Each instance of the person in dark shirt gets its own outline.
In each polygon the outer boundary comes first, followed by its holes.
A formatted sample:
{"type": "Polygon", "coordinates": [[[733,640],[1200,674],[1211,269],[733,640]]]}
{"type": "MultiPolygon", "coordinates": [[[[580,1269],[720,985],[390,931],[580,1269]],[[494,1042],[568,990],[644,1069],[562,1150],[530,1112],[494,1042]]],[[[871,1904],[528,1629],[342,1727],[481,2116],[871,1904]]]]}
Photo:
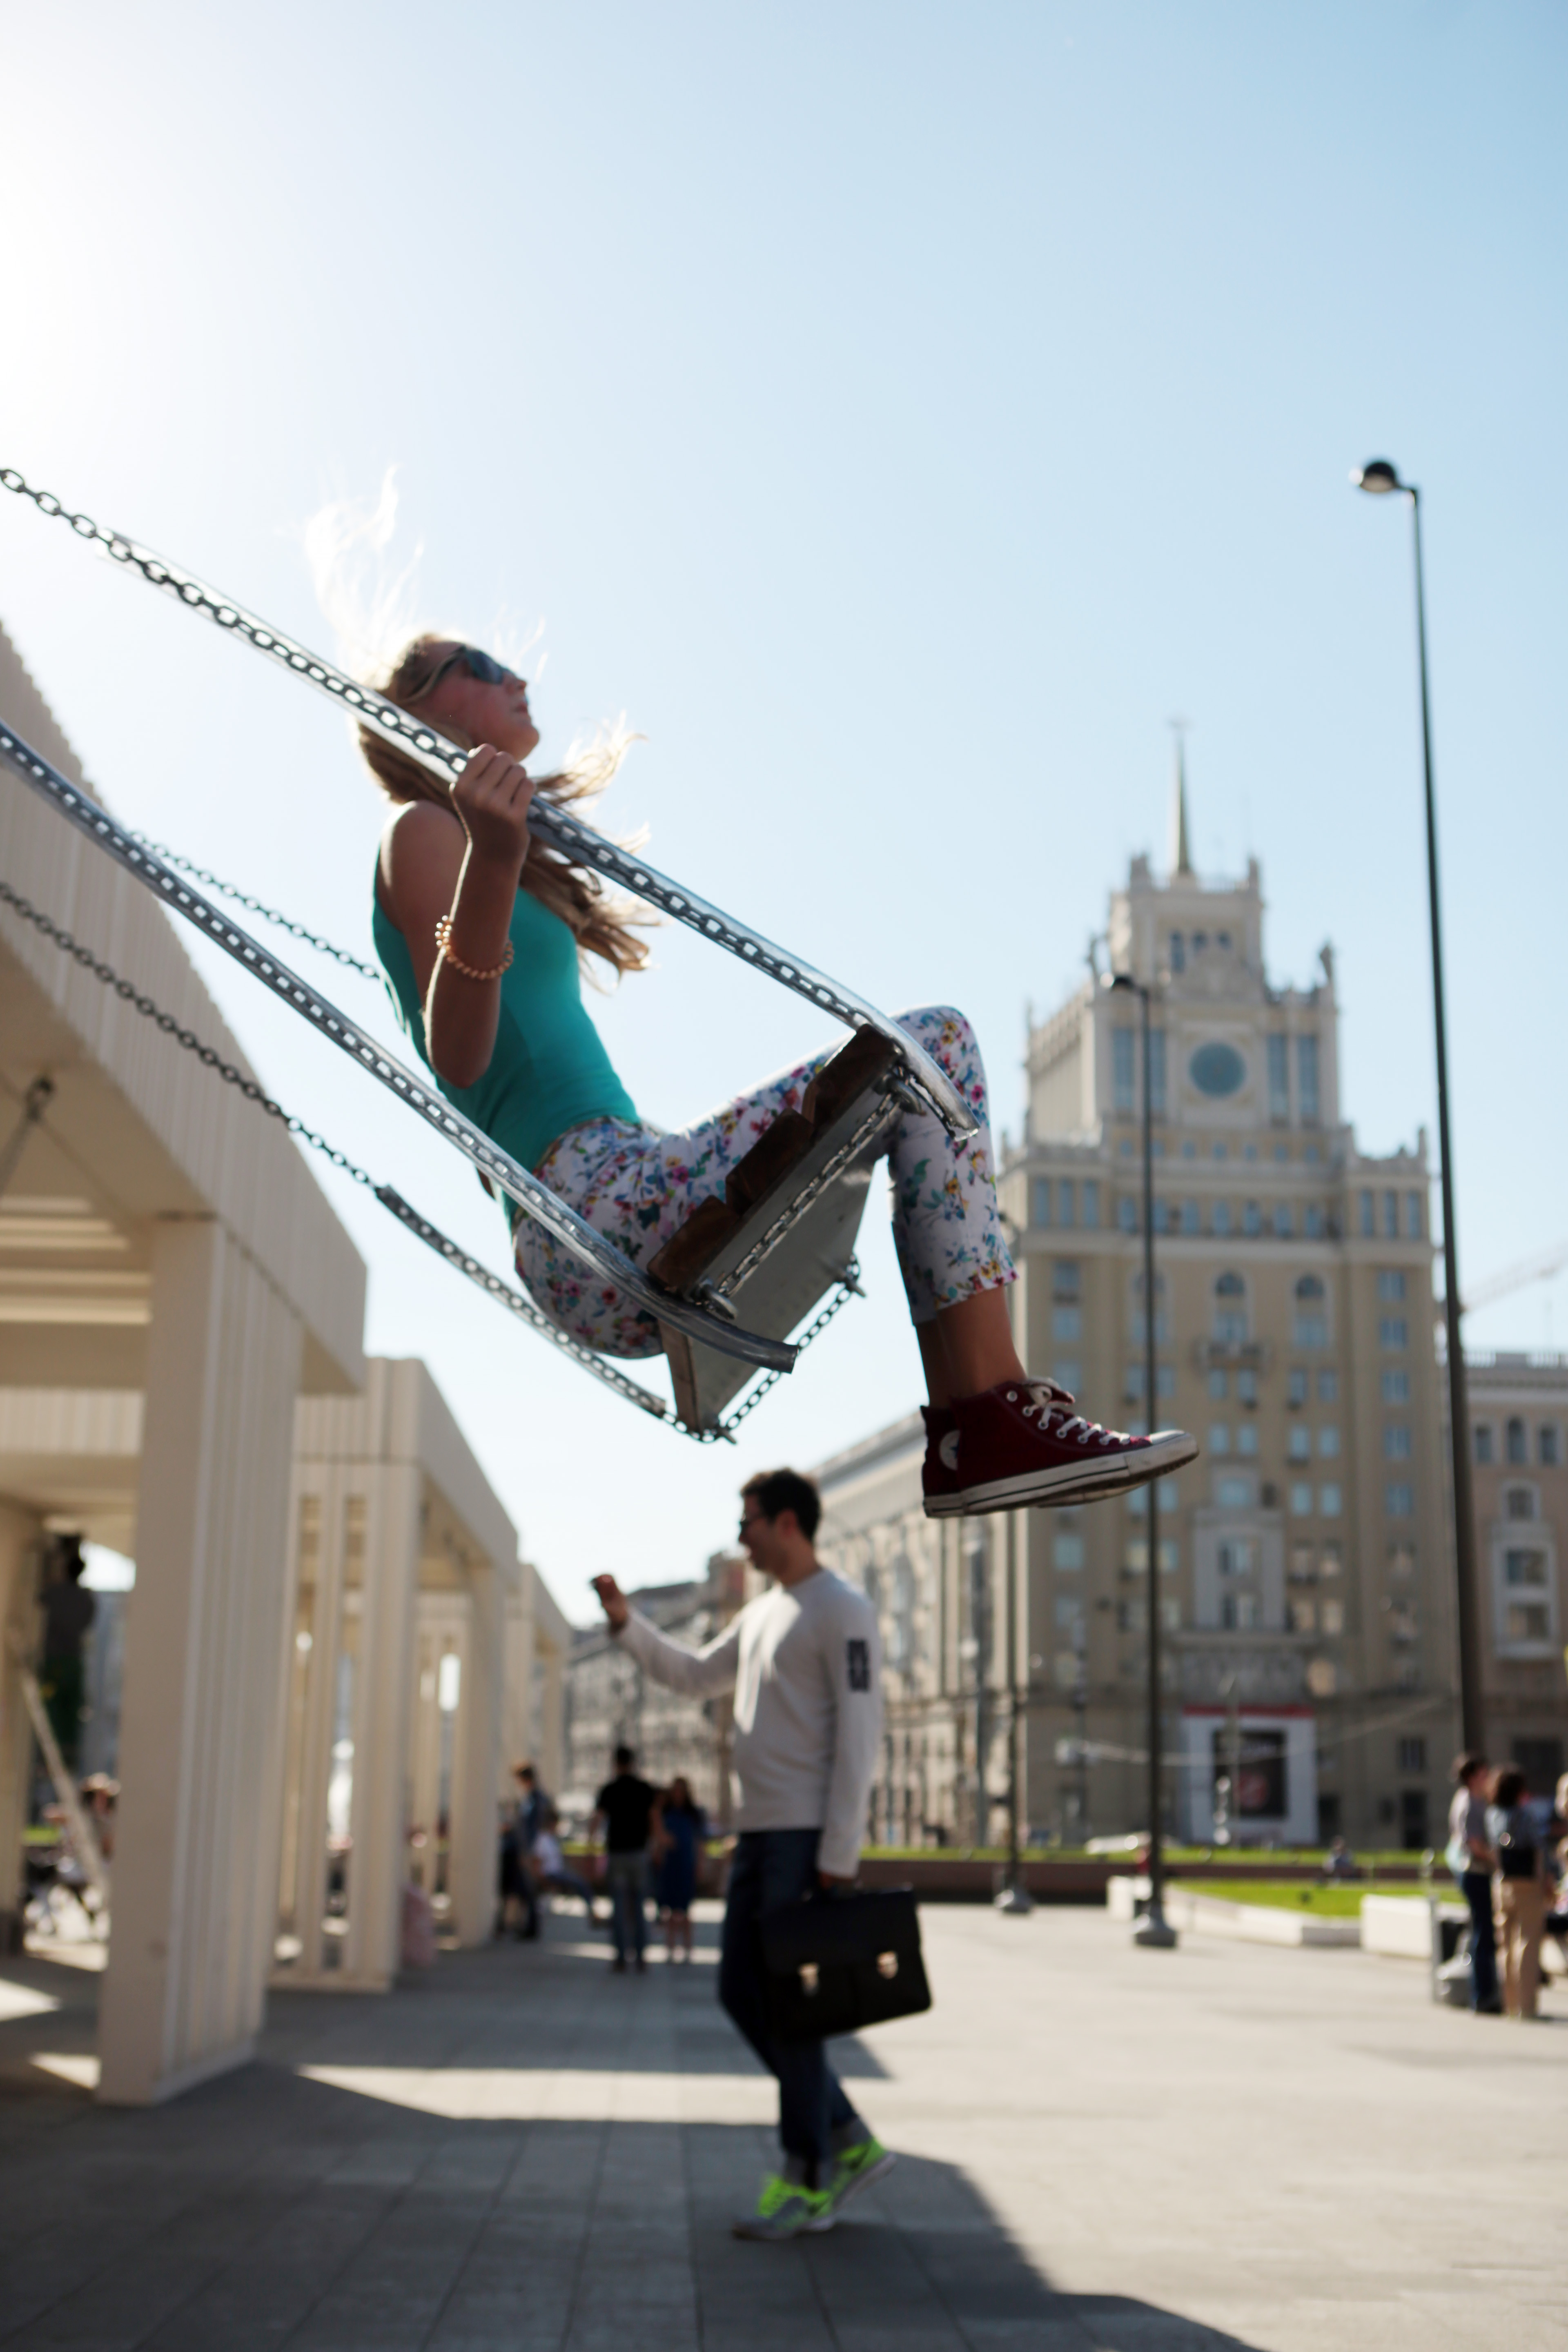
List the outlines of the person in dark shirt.
{"type": "Polygon", "coordinates": [[[634,1773],[635,1752],[624,1744],[614,1750],[615,1776],[601,1788],[595,1801],[595,1830],[603,1832],[605,1853],[605,1880],[611,1901],[616,1953],[614,1971],[625,1973],[629,1951],[634,1957],[638,1973],[646,1971],[646,1919],[644,1906],[647,1873],[647,1854],[658,1791],[634,1773]]]}
{"type": "Polygon", "coordinates": [[[39,1688],[66,1769],[74,1773],[78,1758],[85,1689],[82,1644],[97,1613],[94,1594],[80,1584],[86,1567],[80,1538],[68,1535],[58,1539],[54,1549],[52,1572],[38,1594],[44,1620],[39,1688]]]}

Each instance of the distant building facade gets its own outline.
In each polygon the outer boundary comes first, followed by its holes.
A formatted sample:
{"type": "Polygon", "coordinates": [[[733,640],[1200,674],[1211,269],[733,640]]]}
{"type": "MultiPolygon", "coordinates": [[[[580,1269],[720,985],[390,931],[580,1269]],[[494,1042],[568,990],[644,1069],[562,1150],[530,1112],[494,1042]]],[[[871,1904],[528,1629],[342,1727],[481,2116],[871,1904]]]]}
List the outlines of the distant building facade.
{"type": "MultiPolygon", "coordinates": [[[[1274,986],[1265,968],[1261,872],[1211,884],[1191,871],[1183,819],[1168,880],[1138,857],[1110,907],[1109,966],[1150,986],[1157,1254],[1155,1424],[1191,1428],[1203,1454],[1161,1488],[1159,1529],[1169,1827],[1201,1843],[1214,1836],[1215,1779],[1233,1780],[1232,1833],[1255,1843],[1324,1839],[1422,1847],[1437,1835],[1457,1719],[1453,1587],[1445,1514],[1440,1370],[1435,1353],[1426,1138],[1386,1158],[1365,1155],[1342,1112],[1332,953],[1306,989],[1274,986]]],[[[1008,1783],[1010,1691],[1019,1692],[1022,1813],[1036,1832],[1074,1838],[1144,1821],[1148,1498],[934,1526],[920,1518],[918,1421],[822,1466],[837,1564],[877,1586],[891,1648],[898,1607],[921,1646],[901,1672],[912,1759],[923,1727],[930,1821],[954,1836],[995,1835],[1008,1783]]],[[[999,1174],[1020,1273],[1012,1305],[1025,1361],[1070,1388],[1095,1419],[1145,1428],[1141,1054],[1138,1000],[1100,978],[1029,1031],[1027,1125],[999,1174]]],[[[921,1782],[900,1746],[882,1801],[900,1821],[921,1782]]]]}
{"type": "Polygon", "coordinates": [[[1568,1355],[1497,1354],[1467,1355],[1474,1471],[1487,1747],[1494,1760],[1516,1763],[1525,1771],[1532,1795],[1549,1795],[1568,1763],[1568,1685],[1564,1652],[1568,1633],[1562,1580],[1568,1559],[1568,1355]]]}
{"type": "MultiPolygon", "coordinates": [[[[602,1624],[574,1632],[567,1669],[564,1721],[565,1773],[561,1800],[563,1812],[580,1824],[592,1810],[594,1795],[611,1773],[613,1749],[623,1742],[635,1749],[640,1776],[660,1786],[683,1774],[716,1827],[729,1826],[732,1811],[730,1764],[731,1706],[728,1696],[707,1700],[687,1698],[650,1680],[602,1624]]],[[[673,1639],[698,1649],[721,1631],[749,1597],[747,1562],[742,1555],[721,1552],[711,1557],[704,1579],[640,1590],[629,1595],[637,1609],[673,1639]]]]}

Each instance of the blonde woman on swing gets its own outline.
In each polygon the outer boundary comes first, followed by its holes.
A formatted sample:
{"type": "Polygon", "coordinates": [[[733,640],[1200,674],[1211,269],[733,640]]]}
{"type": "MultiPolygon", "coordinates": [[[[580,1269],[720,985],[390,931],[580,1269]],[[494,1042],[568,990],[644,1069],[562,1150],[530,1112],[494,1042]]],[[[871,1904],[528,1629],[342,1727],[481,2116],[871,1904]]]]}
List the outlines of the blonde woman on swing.
{"type": "MultiPolygon", "coordinates": [[[[796,1108],[825,1053],[784,1072],[684,1128],[666,1131],[645,1123],[615,1071],[582,998],[582,965],[592,957],[621,975],[647,961],[631,910],[606,898],[597,877],[530,837],[527,818],[536,793],[564,803],[590,794],[603,777],[570,772],[533,779],[523,765],[540,743],[524,680],[479,648],[437,635],[414,638],[377,685],[382,694],[472,752],[449,797],[412,759],[364,730],[361,750],[394,808],[383,835],[374,883],[373,935],[401,1024],[447,1097],[638,1265],[647,1262],[783,1110],[796,1108]]],[[[930,1517],[1091,1501],[1163,1475],[1196,1454],[1195,1441],[1178,1430],[1132,1437],[1086,1419],[1059,1385],[1028,1374],[1015,1349],[1005,1290],[1015,1277],[997,1213],[984,1064],[963,1014],[940,1006],[902,1014],[898,1024],[947,1072],[978,1121],[974,1134],[954,1140],[931,1110],[904,1111],[889,1145],[894,1236],[927,1381],[924,1507],[930,1517]]],[[[521,1213],[512,1213],[516,1269],[537,1304],[571,1336],[614,1358],[660,1353],[653,1322],[521,1213]]]]}

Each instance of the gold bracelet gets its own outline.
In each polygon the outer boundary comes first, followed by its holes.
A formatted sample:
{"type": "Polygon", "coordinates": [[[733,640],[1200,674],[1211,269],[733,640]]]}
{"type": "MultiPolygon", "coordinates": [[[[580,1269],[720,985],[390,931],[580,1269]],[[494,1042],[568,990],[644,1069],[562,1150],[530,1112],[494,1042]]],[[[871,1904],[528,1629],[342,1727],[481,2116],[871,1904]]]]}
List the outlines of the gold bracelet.
{"type": "Polygon", "coordinates": [[[477,982],[488,982],[500,979],[512,964],[514,952],[512,943],[509,938],[502,961],[492,969],[482,970],[468,963],[456,954],[451,945],[452,918],[449,914],[439,919],[435,927],[435,935],[439,957],[447,962],[461,976],[477,982]]]}

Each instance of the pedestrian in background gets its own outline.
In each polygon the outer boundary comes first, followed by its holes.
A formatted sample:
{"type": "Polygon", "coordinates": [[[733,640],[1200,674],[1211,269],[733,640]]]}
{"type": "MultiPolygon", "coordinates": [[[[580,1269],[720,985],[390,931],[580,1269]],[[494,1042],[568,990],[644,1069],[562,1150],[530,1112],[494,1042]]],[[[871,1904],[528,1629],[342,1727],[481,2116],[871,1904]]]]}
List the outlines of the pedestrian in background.
{"type": "Polygon", "coordinates": [[[681,1956],[689,1964],[692,1948],[691,1906],[696,1892],[699,1854],[709,1832],[705,1812],[694,1799],[686,1778],[678,1775],[662,1797],[657,1811],[654,1834],[655,1867],[654,1899],[666,1936],[668,1961],[673,1965],[681,1956]]]}
{"type": "Polygon", "coordinates": [[[1450,1837],[1445,1856],[1470,1913],[1471,2010],[1479,2014],[1500,2014],[1497,1975],[1492,1875],[1495,1856],[1487,1832],[1486,1794],[1490,1770],[1485,1756],[1468,1751],[1456,1758],[1452,1775],[1456,1787],[1450,1811],[1450,1837]]]}
{"type": "Polygon", "coordinates": [[[1538,2014],[1540,1957],[1551,1885],[1546,1849],[1529,1803],[1524,1772],[1511,1766],[1499,1770],[1495,1777],[1487,1818],[1488,1834],[1498,1861],[1494,1885],[1498,1930],[1503,1960],[1503,2002],[1507,2015],[1533,2020],[1538,2014]]]}
{"type": "Polygon", "coordinates": [[[593,1893],[585,1880],[567,1867],[557,1833],[559,1816],[553,1805],[544,1802],[539,1815],[539,1825],[529,1855],[536,1890],[542,1892],[559,1892],[574,1896],[583,1902],[590,1925],[596,1925],[593,1893]]]}
{"type": "Polygon", "coordinates": [[[634,1773],[635,1751],[622,1744],[614,1751],[615,1775],[597,1792],[594,1822],[595,1832],[604,1834],[606,1883],[612,1907],[612,1929],[615,1940],[614,1972],[625,1973],[628,1956],[634,1956],[637,1973],[645,1972],[647,1929],[644,1906],[647,1885],[648,1845],[658,1791],[634,1773]]]}

